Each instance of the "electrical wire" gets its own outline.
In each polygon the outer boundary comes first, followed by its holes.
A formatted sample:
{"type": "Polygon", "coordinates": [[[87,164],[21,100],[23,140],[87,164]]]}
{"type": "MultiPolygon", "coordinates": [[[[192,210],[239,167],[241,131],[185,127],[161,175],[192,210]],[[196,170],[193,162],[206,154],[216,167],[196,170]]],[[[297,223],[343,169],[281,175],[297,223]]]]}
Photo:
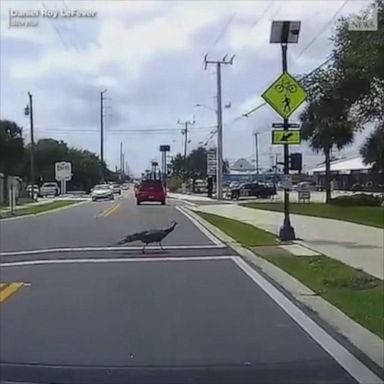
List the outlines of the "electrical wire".
{"type": "Polygon", "coordinates": [[[331,18],[318,32],[299,53],[295,60],[299,59],[303,54],[303,53],[307,51],[310,47],[324,32],[328,27],[335,19],[338,15],[344,8],[347,4],[349,0],[345,0],[343,4],[339,7],[331,18]]]}

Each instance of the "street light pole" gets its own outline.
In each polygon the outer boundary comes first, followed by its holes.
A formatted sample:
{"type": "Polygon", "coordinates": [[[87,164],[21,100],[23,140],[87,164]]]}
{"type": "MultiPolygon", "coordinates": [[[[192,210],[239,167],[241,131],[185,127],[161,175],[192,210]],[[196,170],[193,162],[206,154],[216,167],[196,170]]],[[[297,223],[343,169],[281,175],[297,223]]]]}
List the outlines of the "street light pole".
{"type": "Polygon", "coordinates": [[[100,93],[100,157],[102,165],[101,176],[102,182],[104,182],[105,178],[103,165],[104,159],[104,120],[103,109],[104,93],[108,91],[106,89],[101,92],[100,93]]]}
{"type": "Polygon", "coordinates": [[[29,99],[29,105],[30,127],[30,138],[31,142],[30,151],[30,169],[31,189],[32,199],[34,199],[35,172],[34,159],[34,129],[33,110],[33,106],[32,95],[29,91],[28,93],[29,99]]]}
{"type": "MultiPolygon", "coordinates": [[[[294,229],[291,224],[290,219],[289,209],[290,197],[290,191],[288,188],[284,188],[284,218],[283,225],[280,229],[279,237],[283,240],[292,240],[296,238],[294,229]]],[[[284,174],[289,176],[289,149],[288,144],[283,144],[284,166],[284,174]]],[[[283,73],[287,72],[287,43],[281,43],[282,53],[282,67],[283,73]]],[[[284,118],[283,121],[284,131],[289,131],[289,122],[288,118],[284,118]]]]}
{"type": "Polygon", "coordinates": [[[259,160],[258,143],[258,137],[259,133],[256,131],[254,132],[255,140],[255,165],[257,177],[259,174],[259,160]]]}

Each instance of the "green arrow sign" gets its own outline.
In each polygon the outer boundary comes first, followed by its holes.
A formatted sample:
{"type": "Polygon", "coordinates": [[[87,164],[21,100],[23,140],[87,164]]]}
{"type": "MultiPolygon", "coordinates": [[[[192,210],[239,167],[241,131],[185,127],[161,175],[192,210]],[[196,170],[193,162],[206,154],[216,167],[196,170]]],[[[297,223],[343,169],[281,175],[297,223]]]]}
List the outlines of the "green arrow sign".
{"type": "Polygon", "coordinates": [[[277,130],[272,130],[272,144],[276,145],[279,144],[300,144],[301,142],[301,131],[299,130],[291,130],[287,131],[277,130]]]}

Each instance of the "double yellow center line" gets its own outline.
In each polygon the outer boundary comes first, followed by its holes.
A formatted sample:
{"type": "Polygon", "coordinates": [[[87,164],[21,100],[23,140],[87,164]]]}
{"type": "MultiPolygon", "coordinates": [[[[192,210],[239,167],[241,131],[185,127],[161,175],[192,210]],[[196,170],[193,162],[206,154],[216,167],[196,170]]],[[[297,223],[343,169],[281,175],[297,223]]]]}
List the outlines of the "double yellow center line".
{"type": "Polygon", "coordinates": [[[24,286],[24,283],[18,282],[14,282],[10,283],[0,283],[0,303],[2,303],[11,296],[24,286]]]}
{"type": "Polygon", "coordinates": [[[115,205],[106,209],[97,215],[97,217],[106,217],[112,214],[117,211],[117,210],[120,206],[120,203],[119,203],[115,205]]]}

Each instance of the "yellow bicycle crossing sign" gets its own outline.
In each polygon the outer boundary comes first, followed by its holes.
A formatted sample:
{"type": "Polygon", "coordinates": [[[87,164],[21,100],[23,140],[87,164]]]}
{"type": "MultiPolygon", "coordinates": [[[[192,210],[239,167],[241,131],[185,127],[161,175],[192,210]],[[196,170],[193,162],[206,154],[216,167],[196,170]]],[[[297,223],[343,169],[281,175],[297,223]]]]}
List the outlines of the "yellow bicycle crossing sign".
{"type": "Polygon", "coordinates": [[[286,72],[283,72],[262,95],[262,97],[278,114],[284,118],[288,118],[304,101],[306,97],[306,93],[305,91],[296,80],[296,79],[286,72]]]}

